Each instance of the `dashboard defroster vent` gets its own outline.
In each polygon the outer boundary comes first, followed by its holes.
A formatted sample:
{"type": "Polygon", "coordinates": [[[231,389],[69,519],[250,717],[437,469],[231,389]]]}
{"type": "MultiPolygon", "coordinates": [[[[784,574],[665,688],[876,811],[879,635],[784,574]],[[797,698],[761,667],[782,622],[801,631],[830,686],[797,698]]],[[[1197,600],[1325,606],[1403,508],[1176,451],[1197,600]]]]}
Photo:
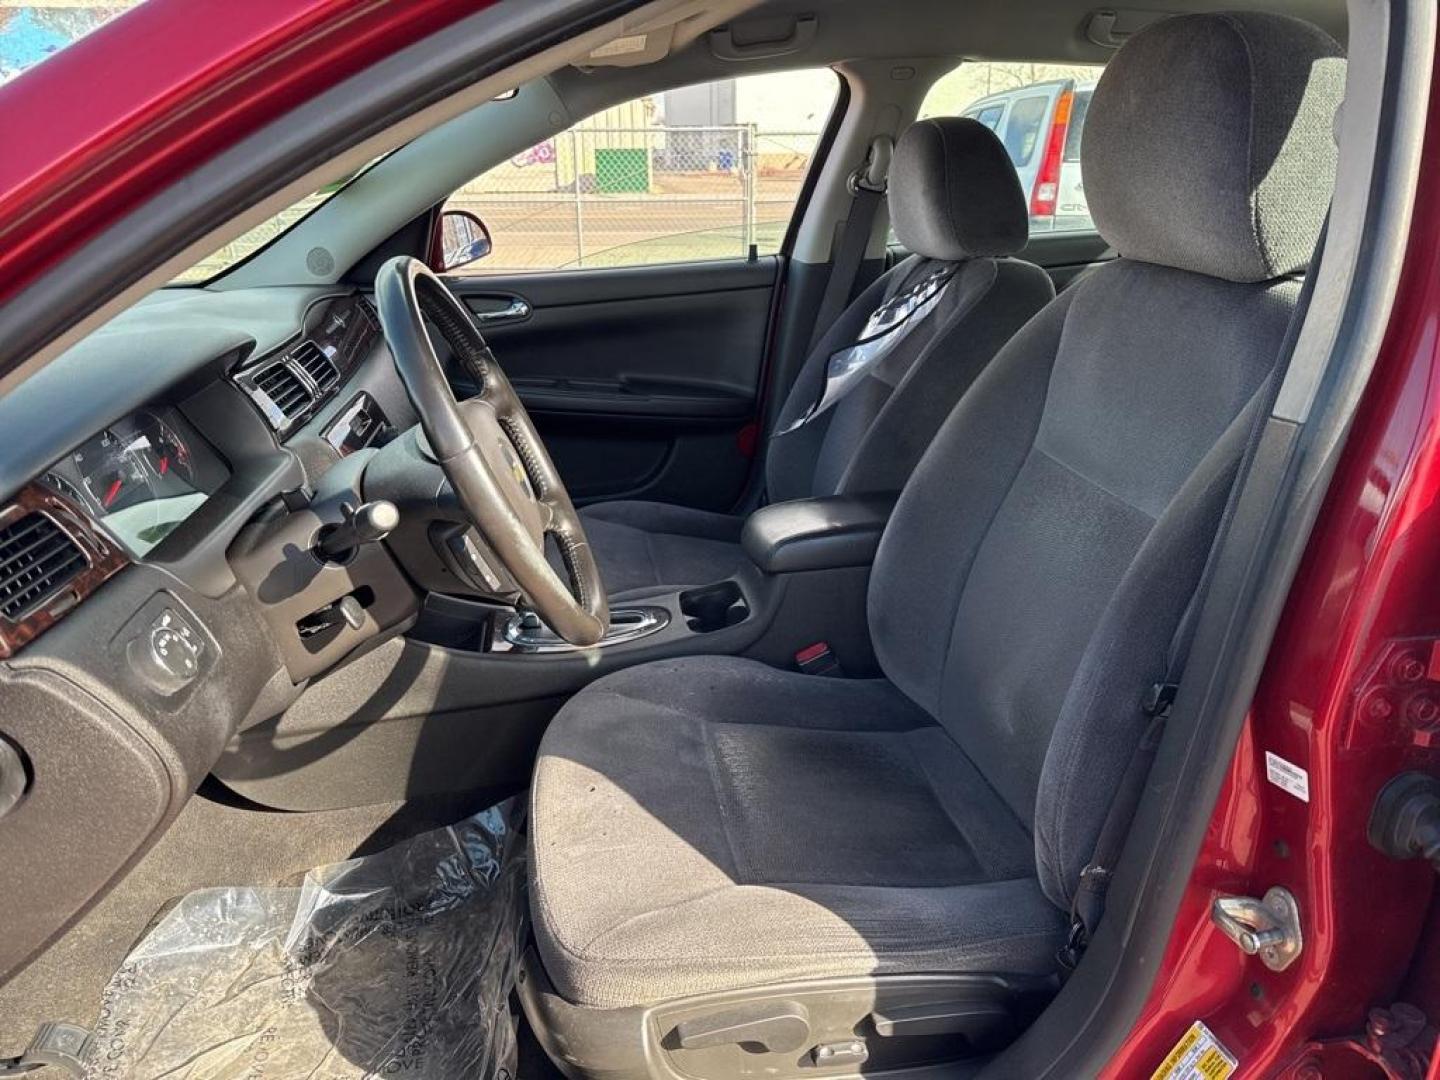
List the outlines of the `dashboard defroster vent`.
{"type": "Polygon", "coordinates": [[[17,622],[55,596],[89,566],[89,559],[77,543],[45,513],[32,512],[0,529],[0,614],[12,622],[17,622]]]}
{"type": "Polygon", "coordinates": [[[310,379],[319,393],[324,393],[340,382],[340,372],[337,366],[323,350],[313,342],[306,341],[294,349],[290,358],[310,379]]]}

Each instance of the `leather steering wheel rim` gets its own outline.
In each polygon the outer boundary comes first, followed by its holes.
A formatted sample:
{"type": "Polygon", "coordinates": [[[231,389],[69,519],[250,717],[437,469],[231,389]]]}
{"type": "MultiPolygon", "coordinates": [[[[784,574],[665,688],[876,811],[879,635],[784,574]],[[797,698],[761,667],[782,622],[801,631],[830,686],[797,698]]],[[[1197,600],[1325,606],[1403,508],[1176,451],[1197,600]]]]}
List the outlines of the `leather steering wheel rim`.
{"type": "Polygon", "coordinates": [[[380,321],[402,383],[417,412],[433,458],[444,472],[460,505],[537,612],[560,637],[578,647],[598,643],[608,627],[608,602],[595,559],[575,508],[524,407],[464,305],[422,261],[402,255],[386,262],[377,274],[375,292],[380,321]],[[426,320],[435,328],[481,389],[473,399],[457,401],[432,342],[426,320]],[[570,581],[564,582],[546,558],[545,537],[554,536],[570,581]]]}

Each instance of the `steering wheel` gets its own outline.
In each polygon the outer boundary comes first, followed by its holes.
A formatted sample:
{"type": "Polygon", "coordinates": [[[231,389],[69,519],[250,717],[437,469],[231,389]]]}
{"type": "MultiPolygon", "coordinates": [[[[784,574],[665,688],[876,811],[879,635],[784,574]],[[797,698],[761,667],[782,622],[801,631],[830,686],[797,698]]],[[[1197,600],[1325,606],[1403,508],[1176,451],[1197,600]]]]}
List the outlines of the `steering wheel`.
{"type": "Polygon", "coordinates": [[[377,274],[375,291],[380,321],[398,373],[419,416],[428,455],[442,468],[462,508],[537,612],[560,637],[578,647],[597,643],[608,628],[608,603],[598,568],[580,520],[557,471],[522,404],[465,307],[423,262],[403,255],[387,261],[377,274]],[[462,403],[455,397],[426,325],[428,319],[481,390],[462,403]],[[546,558],[546,536],[554,536],[570,582],[564,582],[546,558]]]}

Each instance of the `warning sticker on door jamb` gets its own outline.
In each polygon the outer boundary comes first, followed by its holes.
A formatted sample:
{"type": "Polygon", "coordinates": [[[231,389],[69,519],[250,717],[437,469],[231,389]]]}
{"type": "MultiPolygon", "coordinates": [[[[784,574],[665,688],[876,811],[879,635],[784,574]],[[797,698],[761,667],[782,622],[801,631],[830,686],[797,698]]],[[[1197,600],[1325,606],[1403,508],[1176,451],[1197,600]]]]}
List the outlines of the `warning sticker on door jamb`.
{"type": "Polygon", "coordinates": [[[1197,1020],[1190,1027],[1152,1075],[1151,1080],[1227,1080],[1238,1067],[1238,1061],[1218,1040],[1203,1022],[1197,1020]]]}
{"type": "Polygon", "coordinates": [[[1308,804],[1309,798],[1308,771],[1269,751],[1265,752],[1267,778],[1269,782],[1308,804]]]}

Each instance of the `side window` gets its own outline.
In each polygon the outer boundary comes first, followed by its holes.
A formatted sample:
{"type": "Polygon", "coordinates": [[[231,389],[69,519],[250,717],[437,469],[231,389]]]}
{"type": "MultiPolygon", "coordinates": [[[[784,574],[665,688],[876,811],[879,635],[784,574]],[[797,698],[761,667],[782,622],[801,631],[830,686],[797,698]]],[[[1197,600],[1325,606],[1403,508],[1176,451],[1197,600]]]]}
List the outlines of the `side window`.
{"type": "Polygon", "coordinates": [[[1004,112],[1004,107],[1001,103],[983,108],[974,110],[968,110],[962,115],[976,119],[993,131],[997,131],[1004,112]]]}
{"type": "Polygon", "coordinates": [[[1043,124],[1050,111],[1053,96],[1046,94],[1021,97],[1012,103],[1009,117],[1002,136],[1002,140],[1012,161],[1018,169],[1029,165],[1034,156],[1036,146],[1040,138],[1043,124]]]}
{"type": "Polygon", "coordinates": [[[999,135],[1013,163],[1029,204],[1031,233],[1062,231],[1094,231],[1085,196],[1080,161],[1081,138],[1092,91],[1102,69],[1096,66],[978,62],[962,64],[935,82],[920,109],[919,117],[962,115],[977,119],[999,135]]]}
{"type": "Polygon", "coordinates": [[[455,271],[465,275],[657,264],[746,257],[752,245],[762,255],[779,251],[807,171],[839,90],[838,76],[826,69],[744,76],[667,91],[610,108],[492,168],[452,194],[444,209],[473,212],[487,226],[493,246],[489,255],[455,271]]]}

